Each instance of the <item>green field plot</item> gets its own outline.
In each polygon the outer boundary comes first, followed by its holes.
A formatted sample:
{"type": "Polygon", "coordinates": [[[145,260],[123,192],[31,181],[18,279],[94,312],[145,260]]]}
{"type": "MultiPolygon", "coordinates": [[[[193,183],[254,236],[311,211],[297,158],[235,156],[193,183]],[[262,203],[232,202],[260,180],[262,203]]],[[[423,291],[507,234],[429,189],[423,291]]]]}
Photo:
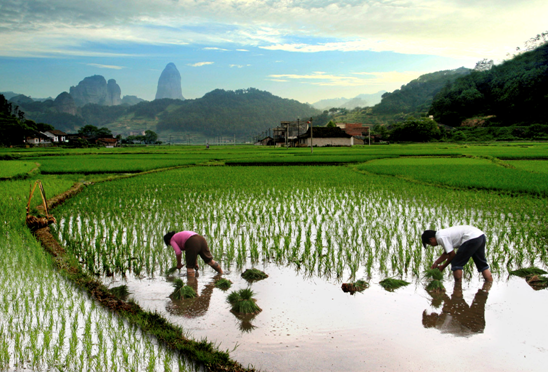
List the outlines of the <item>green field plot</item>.
{"type": "Polygon", "coordinates": [[[59,221],[55,229],[61,242],[74,253],[90,272],[98,274],[113,273],[160,275],[173,266],[173,252],[163,244],[163,235],[170,230],[194,230],[206,237],[215,258],[228,267],[242,268],[263,261],[273,261],[282,265],[288,265],[322,277],[353,277],[361,271],[370,276],[376,274],[406,276],[410,279],[419,277],[428,264],[434,261],[434,250],[423,250],[419,237],[423,229],[465,224],[475,225],[489,234],[498,250],[490,251],[494,270],[503,272],[517,263],[546,261],[546,255],[536,243],[536,232],[542,225],[545,203],[524,197],[507,197],[494,194],[442,189],[353,172],[349,167],[319,166],[313,167],[198,167],[164,172],[92,186],[56,211],[59,221]]]}
{"type": "Polygon", "coordinates": [[[6,179],[14,177],[19,177],[25,175],[33,169],[38,167],[34,162],[30,161],[12,161],[0,160],[0,179],[6,179]]]}
{"type": "Polygon", "coordinates": [[[535,174],[519,169],[506,168],[495,164],[489,160],[466,158],[426,158],[406,158],[375,160],[359,166],[359,169],[364,170],[378,174],[398,176],[427,183],[447,185],[462,188],[490,189],[511,192],[529,193],[544,196],[548,195],[548,174],[535,174]]]}
{"type": "Polygon", "coordinates": [[[506,161],[506,163],[510,164],[518,169],[536,173],[548,174],[548,160],[522,160],[518,161],[506,161]]]}
{"type": "Polygon", "coordinates": [[[183,156],[160,154],[155,155],[147,154],[124,155],[112,154],[110,155],[62,156],[33,158],[42,163],[41,172],[45,174],[80,173],[84,174],[97,173],[130,173],[147,171],[155,169],[194,164],[207,161],[208,157],[187,155],[183,156]]]}

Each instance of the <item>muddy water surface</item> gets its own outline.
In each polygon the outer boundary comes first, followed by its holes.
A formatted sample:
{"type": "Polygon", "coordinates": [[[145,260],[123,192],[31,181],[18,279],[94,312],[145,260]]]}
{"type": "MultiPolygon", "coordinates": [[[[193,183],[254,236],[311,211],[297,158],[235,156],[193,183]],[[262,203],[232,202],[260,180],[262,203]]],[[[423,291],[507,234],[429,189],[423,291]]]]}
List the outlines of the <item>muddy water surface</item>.
{"type": "MultiPolygon", "coordinates": [[[[266,264],[255,267],[266,272],[271,277],[250,285],[258,304],[264,310],[253,318],[239,319],[231,311],[226,299],[229,292],[249,286],[241,277],[241,271],[233,270],[223,276],[234,282],[231,289],[225,292],[212,286],[216,278],[209,268],[202,270],[197,280],[199,299],[174,302],[169,299],[173,277],[130,279],[126,281],[134,299],[144,308],[157,311],[184,328],[192,337],[199,339],[205,337],[219,344],[221,349],[234,350],[230,355],[244,365],[250,364],[262,371],[540,371],[545,371],[548,366],[548,339],[546,335],[546,308],[548,304],[548,290],[533,291],[522,278],[498,279],[489,290],[478,276],[464,282],[462,289],[454,288],[452,280],[445,280],[446,293],[434,298],[425,291],[425,283],[418,282],[392,292],[385,291],[378,283],[381,278],[372,278],[368,290],[352,295],[340,291],[341,281],[308,277],[290,268],[266,264]]],[[[110,286],[120,285],[123,281],[113,281],[110,286]]]]}

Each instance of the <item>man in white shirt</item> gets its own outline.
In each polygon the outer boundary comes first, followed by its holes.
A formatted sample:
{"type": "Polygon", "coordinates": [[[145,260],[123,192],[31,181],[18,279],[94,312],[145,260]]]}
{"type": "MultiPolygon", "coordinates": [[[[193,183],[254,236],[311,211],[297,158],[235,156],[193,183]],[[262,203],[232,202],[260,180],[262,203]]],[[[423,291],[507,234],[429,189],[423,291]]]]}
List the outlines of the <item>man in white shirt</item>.
{"type": "Polygon", "coordinates": [[[431,268],[438,268],[441,272],[451,263],[451,267],[456,281],[462,281],[462,269],[468,262],[471,257],[474,261],[478,272],[481,272],[485,280],[490,282],[493,281],[491,273],[485,257],[485,246],[486,238],[484,233],[476,227],[466,225],[462,225],[439,230],[440,231],[429,230],[425,230],[422,235],[422,241],[424,248],[428,244],[432,246],[442,245],[444,252],[434,263],[431,268]],[[454,251],[458,248],[457,252],[454,251]]]}

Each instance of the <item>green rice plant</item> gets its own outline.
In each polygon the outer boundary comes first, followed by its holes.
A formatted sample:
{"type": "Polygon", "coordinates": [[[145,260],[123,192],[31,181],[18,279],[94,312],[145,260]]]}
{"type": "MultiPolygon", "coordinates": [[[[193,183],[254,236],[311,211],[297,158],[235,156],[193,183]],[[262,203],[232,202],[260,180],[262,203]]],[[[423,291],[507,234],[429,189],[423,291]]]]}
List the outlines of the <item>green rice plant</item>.
{"type": "Polygon", "coordinates": [[[177,271],[177,266],[172,266],[174,267],[170,267],[167,271],[166,269],[166,276],[170,276],[171,275],[177,271]]]}
{"type": "Polygon", "coordinates": [[[232,281],[229,280],[224,278],[221,278],[215,282],[215,287],[216,287],[224,291],[228,290],[231,286],[232,285],[232,281]]]}
{"type": "Polygon", "coordinates": [[[440,280],[434,279],[426,286],[426,290],[432,292],[444,292],[445,290],[445,288],[442,281],[440,280]]]}
{"type": "Polygon", "coordinates": [[[127,297],[130,293],[128,289],[127,285],[120,285],[122,286],[114,287],[109,289],[111,293],[122,299],[127,297]]]}
{"type": "Polygon", "coordinates": [[[247,269],[247,270],[243,272],[241,276],[246,280],[250,282],[257,281],[264,279],[268,277],[268,275],[264,273],[264,272],[254,268],[250,269],[247,269]]]}
{"type": "Polygon", "coordinates": [[[391,278],[386,278],[379,283],[385,290],[389,291],[393,291],[401,287],[409,285],[410,283],[403,280],[391,278]]]}
{"type": "Polygon", "coordinates": [[[251,289],[248,288],[233,292],[228,295],[227,300],[232,306],[232,312],[239,314],[257,314],[263,310],[255,303],[255,300],[251,298],[255,295],[251,289]]]}
{"type": "Polygon", "coordinates": [[[509,274],[514,276],[518,276],[524,278],[529,277],[527,276],[538,275],[547,274],[548,272],[536,267],[530,267],[526,268],[521,268],[517,270],[510,271],[509,274]]]}
{"type": "Polygon", "coordinates": [[[430,269],[432,268],[425,270],[425,277],[434,280],[442,281],[443,279],[443,274],[438,268],[430,269]]]}
{"type": "Polygon", "coordinates": [[[171,298],[175,300],[188,299],[195,298],[197,295],[193,288],[189,286],[184,284],[183,280],[178,278],[177,280],[176,278],[173,284],[174,290],[170,295],[170,299],[171,298]]]}

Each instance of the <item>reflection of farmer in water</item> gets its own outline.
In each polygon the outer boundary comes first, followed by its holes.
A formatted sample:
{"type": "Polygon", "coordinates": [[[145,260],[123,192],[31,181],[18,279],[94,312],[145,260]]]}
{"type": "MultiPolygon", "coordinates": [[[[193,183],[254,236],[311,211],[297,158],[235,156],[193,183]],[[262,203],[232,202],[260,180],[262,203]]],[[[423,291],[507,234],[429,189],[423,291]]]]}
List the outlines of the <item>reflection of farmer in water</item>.
{"type": "Polygon", "coordinates": [[[195,232],[189,231],[176,232],[170,231],[164,237],[164,241],[167,246],[173,246],[177,260],[177,268],[180,269],[184,266],[181,263],[182,251],[185,251],[185,259],[187,270],[187,274],[188,278],[197,276],[195,271],[199,270],[197,259],[198,255],[203,259],[205,263],[210,265],[214,270],[221,274],[223,273],[219,263],[215,262],[210,252],[205,238],[195,232]]]}
{"type": "Polygon", "coordinates": [[[433,304],[440,300],[436,297],[440,297],[443,304],[441,314],[436,313],[428,314],[426,310],[423,312],[422,323],[425,328],[437,328],[443,333],[449,333],[462,336],[474,333],[482,333],[485,328],[485,307],[488,295],[492,282],[485,282],[482,289],[478,290],[470,307],[463,298],[462,287],[462,282],[456,281],[454,286],[454,290],[451,298],[444,293],[440,295],[430,294],[434,297],[433,304]]]}
{"type": "Polygon", "coordinates": [[[432,246],[442,245],[444,252],[431,266],[432,269],[437,268],[442,271],[451,263],[453,274],[456,281],[462,281],[463,266],[467,264],[470,258],[473,259],[478,271],[481,272],[486,281],[492,281],[492,276],[485,257],[485,248],[486,238],[484,233],[480,230],[472,226],[462,225],[439,230],[440,231],[428,230],[424,231],[422,235],[422,241],[424,248],[428,244],[432,246]],[[456,247],[458,250],[455,254],[456,247]]]}
{"type": "Polygon", "coordinates": [[[190,318],[198,317],[205,315],[209,308],[210,300],[215,286],[215,282],[220,278],[220,274],[217,274],[210,283],[205,286],[200,295],[198,292],[198,279],[194,276],[188,277],[187,281],[187,285],[193,288],[197,295],[195,298],[176,300],[169,302],[166,308],[168,312],[174,315],[183,315],[190,318]]]}

